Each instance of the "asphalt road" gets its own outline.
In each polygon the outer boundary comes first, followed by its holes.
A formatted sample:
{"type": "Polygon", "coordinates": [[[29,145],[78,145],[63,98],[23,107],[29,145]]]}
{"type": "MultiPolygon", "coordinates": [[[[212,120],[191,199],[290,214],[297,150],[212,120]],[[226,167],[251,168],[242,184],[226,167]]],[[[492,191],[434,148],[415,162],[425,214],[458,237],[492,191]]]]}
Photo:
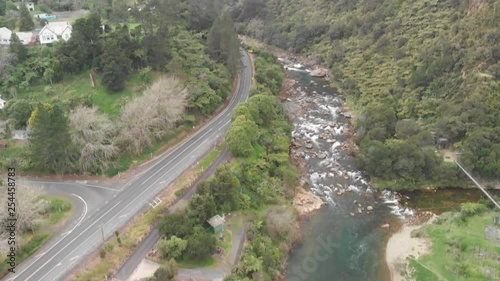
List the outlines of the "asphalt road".
{"type": "Polygon", "coordinates": [[[232,113],[239,102],[246,101],[251,85],[251,64],[247,53],[241,50],[242,66],[240,81],[235,95],[226,108],[218,115],[189,138],[164,155],[160,156],[154,165],[129,182],[97,211],[91,215],[77,223],[73,230],[67,233],[44,253],[36,258],[29,260],[16,269],[16,273],[7,275],[3,280],[34,281],[46,281],[61,280],[89,254],[96,250],[106,239],[113,235],[114,231],[125,225],[127,221],[142,209],[149,207],[149,203],[167,186],[187,169],[192,166],[206,153],[213,148],[218,140],[223,137],[230,124],[232,113]]]}
{"type": "MultiPolygon", "coordinates": [[[[118,271],[115,276],[116,279],[123,281],[127,281],[147,254],[156,244],[161,239],[158,229],[154,228],[146,238],[141,242],[139,244],[134,251],[118,271]]],[[[221,153],[211,164],[208,169],[204,171],[202,175],[196,179],[179,201],[174,204],[166,211],[169,213],[174,213],[186,207],[191,199],[196,193],[196,188],[200,182],[207,179],[214,174],[216,168],[223,164],[230,159],[230,154],[225,148],[221,153]]]]}

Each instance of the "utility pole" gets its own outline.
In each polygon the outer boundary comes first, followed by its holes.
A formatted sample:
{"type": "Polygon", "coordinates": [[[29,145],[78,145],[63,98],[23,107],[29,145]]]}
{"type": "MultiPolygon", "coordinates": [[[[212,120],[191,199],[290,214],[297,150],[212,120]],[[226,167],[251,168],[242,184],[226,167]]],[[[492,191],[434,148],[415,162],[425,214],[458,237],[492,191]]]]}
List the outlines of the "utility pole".
{"type": "Polygon", "coordinates": [[[101,224],[101,228],[102,238],[103,244],[105,241],[104,233],[103,226],[105,225],[101,224]]]}

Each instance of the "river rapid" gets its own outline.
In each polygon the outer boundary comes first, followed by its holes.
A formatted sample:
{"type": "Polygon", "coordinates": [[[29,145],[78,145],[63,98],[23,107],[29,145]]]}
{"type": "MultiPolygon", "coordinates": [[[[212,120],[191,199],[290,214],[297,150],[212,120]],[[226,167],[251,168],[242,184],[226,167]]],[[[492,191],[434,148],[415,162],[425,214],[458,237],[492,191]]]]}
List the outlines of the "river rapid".
{"type": "Polygon", "coordinates": [[[344,102],[341,96],[332,89],[324,79],[313,78],[300,66],[288,65],[287,77],[297,82],[287,92],[287,98],[284,104],[293,123],[293,140],[294,148],[290,154],[302,165],[304,174],[300,180],[307,183],[311,191],[327,202],[323,208],[303,219],[304,241],[295,247],[290,254],[286,276],[287,281],[369,281],[390,280],[384,254],[387,239],[391,232],[398,228],[402,217],[414,214],[410,209],[403,208],[396,197],[389,192],[376,192],[370,185],[368,179],[358,167],[355,158],[351,156],[352,128],[350,120],[342,112],[344,102]]]}

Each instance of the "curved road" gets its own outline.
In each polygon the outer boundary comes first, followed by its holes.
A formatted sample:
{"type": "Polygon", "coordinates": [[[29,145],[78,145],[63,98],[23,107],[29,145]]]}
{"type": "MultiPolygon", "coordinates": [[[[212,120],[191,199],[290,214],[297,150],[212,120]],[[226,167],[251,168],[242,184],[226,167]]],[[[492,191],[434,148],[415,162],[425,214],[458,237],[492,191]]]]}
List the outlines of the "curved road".
{"type": "Polygon", "coordinates": [[[246,101],[251,85],[251,79],[252,73],[250,60],[248,54],[241,49],[242,69],[238,89],[229,104],[221,113],[200,129],[196,133],[169,152],[159,157],[155,164],[128,183],[128,187],[117,193],[99,210],[81,221],[74,229],[53,245],[41,256],[29,260],[16,269],[16,273],[7,275],[3,280],[32,281],[47,281],[60,280],[76,266],[89,254],[94,251],[108,238],[113,235],[114,231],[125,225],[126,222],[142,209],[149,206],[149,204],[161,191],[212,148],[219,139],[224,135],[230,124],[232,113],[239,102],[246,101]]]}

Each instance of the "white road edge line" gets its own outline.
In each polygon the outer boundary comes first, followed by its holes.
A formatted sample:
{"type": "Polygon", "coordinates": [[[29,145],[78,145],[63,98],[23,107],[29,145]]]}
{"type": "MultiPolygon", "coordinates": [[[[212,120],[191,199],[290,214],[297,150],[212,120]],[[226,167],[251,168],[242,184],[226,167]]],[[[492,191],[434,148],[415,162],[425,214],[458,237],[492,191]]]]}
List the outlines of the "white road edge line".
{"type": "MultiPolygon", "coordinates": [[[[222,112],[217,117],[213,119],[202,127],[193,135],[188,139],[182,142],[175,147],[162,158],[160,162],[164,159],[172,154],[176,149],[192,139],[196,136],[201,133],[202,130],[218,120],[228,111],[230,107],[233,103],[237,94],[234,94],[230,102],[222,112]]],[[[107,212],[97,219],[88,227],[84,230],[72,240],[68,243],[48,260],[31,275],[26,278],[29,279],[34,275],[49,262],[69,245],[77,239],[86,231],[99,221],[103,217],[116,207],[116,206],[123,201],[119,201],[110,209],[107,212]]],[[[151,176],[146,180],[144,182],[150,179],[163,169],[167,165],[179,156],[177,156],[159,169],[151,176]]],[[[140,193],[136,198],[139,198],[142,194],[150,189],[159,179],[158,179],[140,193]]],[[[85,244],[96,232],[94,232],[80,245],[85,244]]],[[[154,165],[152,167],[140,173],[141,174],[154,168],[154,165]]],[[[181,154],[195,143],[190,145],[179,154],[181,154]]],[[[126,205],[124,209],[125,209],[131,204],[135,202],[133,201],[126,205]]],[[[48,250],[50,250],[57,245],[61,241],[59,241],[48,250]]],[[[52,271],[55,267],[51,270],[40,279],[42,279],[52,271]]],[[[240,85],[241,79],[238,83],[238,91],[240,85]]],[[[209,133],[209,131],[202,135],[202,137],[209,133]]],[[[26,270],[21,271],[18,276],[26,270]]],[[[246,96],[245,101],[249,98],[246,96]]],[[[167,172],[173,169],[176,165],[167,172]]],[[[13,279],[11,280],[16,280],[16,277],[13,279]]],[[[109,190],[118,191],[113,189],[109,190]]],[[[108,187],[103,189],[109,189],[108,187]]],[[[75,248],[70,254],[75,250],[75,248]]],[[[186,157],[182,158],[185,159],[186,157]]]]}
{"type": "MultiPolygon", "coordinates": [[[[85,200],[81,197],[80,196],[73,193],[71,194],[73,195],[80,199],[84,204],[84,213],[79,217],[78,222],[71,230],[67,231],[63,237],[58,240],[55,244],[42,254],[34,257],[37,258],[30,264],[33,264],[38,261],[41,257],[43,255],[51,250],[57,245],[59,244],[62,239],[63,239],[69,234],[77,227],[78,227],[87,214],[88,210],[88,206],[85,200]]],[[[20,272],[16,274],[19,276],[20,275],[29,268],[29,267],[20,272]]],[[[15,277],[10,280],[14,280],[18,277],[15,277]]]]}
{"type": "MultiPolygon", "coordinates": [[[[28,280],[34,276],[37,272],[51,261],[61,252],[65,249],[73,242],[77,239],[86,231],[96,224],[100,219],[106,215],[116,207],[121,201],[118,202],[118,203],[113,206],[113,207],[100,217],[97,219],[89,226],[84,230],[78,234],[75,238],[68,243],[61,249],[55,254],[50,258],[40,267],[29,276],[25,279],[28,280]]],[[[48,274],[52,271],[51,269],[48,273],[38,280],[41,280],[48,274]]],[[[50,250],[54,247],[59,244],[60,240],[59,242],[52,246],[50,250]]],[[[21,271],[17,276],[21,275],[21,271]]]]}

